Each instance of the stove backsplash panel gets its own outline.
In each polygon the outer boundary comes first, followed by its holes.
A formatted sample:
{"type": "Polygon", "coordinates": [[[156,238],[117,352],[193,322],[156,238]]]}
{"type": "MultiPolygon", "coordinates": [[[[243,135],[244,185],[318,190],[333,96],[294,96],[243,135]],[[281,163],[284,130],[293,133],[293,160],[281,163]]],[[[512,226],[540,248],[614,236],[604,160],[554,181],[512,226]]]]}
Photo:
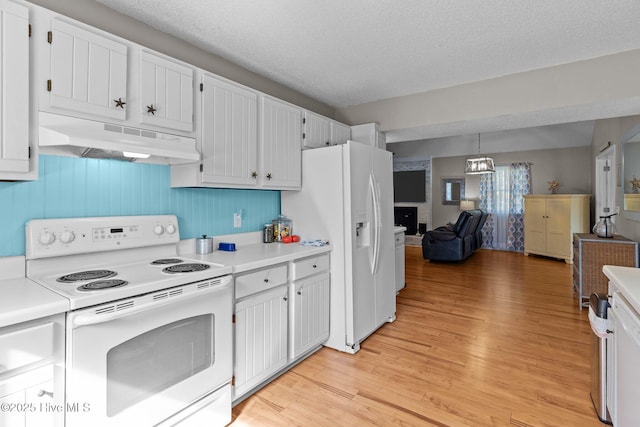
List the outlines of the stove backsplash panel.
{"type": "Polygon", "coordinates": [[[170,167],[165,165],[129,163],[120,161],[41,155],[39,159],[39,180],[26,182],[0,182],[0,256],[16,256],[25,254],[25,223],[31,219],[97,216],[172,214],[178,215],[181,239],[197,237],[203,234],[216,235],[258,231],[280,213],[280,191],[192,188],[170,188],[170,167]],[[242,208],[242,228],[233,228],[233,213],[242,208]]]}

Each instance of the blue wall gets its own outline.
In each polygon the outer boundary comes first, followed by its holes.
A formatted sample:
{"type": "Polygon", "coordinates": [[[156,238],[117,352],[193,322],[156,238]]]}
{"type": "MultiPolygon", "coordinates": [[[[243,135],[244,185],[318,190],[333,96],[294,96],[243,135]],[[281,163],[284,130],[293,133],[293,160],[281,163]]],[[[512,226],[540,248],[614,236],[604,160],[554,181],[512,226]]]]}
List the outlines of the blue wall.
{"type": "Polygon", "coordinates": [[[170,167],[165,165],[141,164],[110,160],[102,160],[42,155],[39,160],[39,180],[29,182],[0,182],[0,256],[25,255],[25,237],[24,226],[29,219],[99,216],[174,214],[178,216],[181,239],[191,238],[206,234],[211,236],[260,230],[265,223],[269,222],[280,213],[280,191],[191,188],[170,188],[170,167]],[[242,227],[233,229],[233,213],[242,208],[242,227]]]}

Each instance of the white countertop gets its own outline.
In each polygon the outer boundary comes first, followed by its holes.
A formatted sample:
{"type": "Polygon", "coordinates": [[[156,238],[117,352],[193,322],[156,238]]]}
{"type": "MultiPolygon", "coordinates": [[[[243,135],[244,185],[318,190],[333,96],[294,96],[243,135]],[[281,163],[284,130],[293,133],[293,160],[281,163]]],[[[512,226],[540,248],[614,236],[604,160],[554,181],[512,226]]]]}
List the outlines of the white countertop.
{"type": "Polygon", "coordinates": [[[640,312],[640,268],[605,265],[603,269],[604,274],[608,277],[637,312],[640,312]]]}
{"type": "Polygon", "coordinates": [[[237,245],[237,250],[233,252],[221,251],[217,250],[209,254],[201,254],[182,252],[182,256],[232,267],[235,274],[297,259],[325,253],[331,250],[330,245],[320,247],[312,246],[307,246],[296,243],[291,243],[287,244],[275,242],[267,244],[263,243],[258,243],[242,245],[237,245]]]}
{"type": "Polygon", "coordinates": [[[407,228],[403,226],[394,226],[394,234],[403,233],[407,230],[407,228]]]}
{"type": "MultiPolygon", "coordinates": [[[[71,308],[67,299],[51,291],[24,277],[25,267],[25,260],[23,256],[17,257],[0,257],[0,291],[2,296],[0,300],[0,327],[2,327],[68,311],[71,308]]],[[[252,241],[248,242],[246,237],[235,236],[238,242],[236,252],[217,251],[205,255],[195,254],[195,242],[186,242],[180,253],[186,257],[219,264],[230,267],[230,272],[239,273],[276,264],[325,253],[331,250],[330,245],[320,247],[303,245],[295,243],[286,244],[280,243],[255,243],[255,236],[249,235],[252,241]]]]}
{"type": "Polygon", "coordinates": [[[24,257],[12,257],[0,258],[0,301],[0,327],[6,326],[65,312],[69,310],[69,301],[53,292],[24,277],[25,267],[24,257]]]}

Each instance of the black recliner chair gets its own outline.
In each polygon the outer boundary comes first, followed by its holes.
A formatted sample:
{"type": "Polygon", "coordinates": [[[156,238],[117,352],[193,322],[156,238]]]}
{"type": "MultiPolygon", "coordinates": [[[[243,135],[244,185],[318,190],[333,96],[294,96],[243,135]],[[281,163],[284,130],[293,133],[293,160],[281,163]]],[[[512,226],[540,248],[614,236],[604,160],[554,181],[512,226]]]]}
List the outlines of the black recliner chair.
{"type": "Polygon", "coordinates": [[[482,238],[480,229],[486,220],[486,214],[480,210],[462,211],[453,227],[440,227],[434,230],[428,231],[424,236],[422,242],[423,258],[435,261],[461,261],[466,259],[477,249],[481,246],[482,238]],[[480,230],[479,236],[476,232],[480,230]]]}

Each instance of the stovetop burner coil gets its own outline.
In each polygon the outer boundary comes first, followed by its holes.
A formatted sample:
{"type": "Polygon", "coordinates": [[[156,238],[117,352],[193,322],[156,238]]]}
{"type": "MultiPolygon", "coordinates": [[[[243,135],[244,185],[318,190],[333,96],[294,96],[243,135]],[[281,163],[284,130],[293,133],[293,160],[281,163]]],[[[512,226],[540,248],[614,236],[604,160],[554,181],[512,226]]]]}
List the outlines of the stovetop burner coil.
{"type": "Polygon", "coordinates": [[[100,280],[88,283],[81,286],[76,289],[79,291],[85,291],[102,290],[107,289],[124,286],[128,284],[128,282],[123,280],[117,279],[111,279],[107,280],[100,280]]]}
{"type": "Polygon", "coordinates": [[[176,264],[181,263],[184,261],[182,259],[176,258],[165,258],[161,259],[155,260],[151,262],[151,265],[159,265],[176,264]]]}
{"type": "Polygon", "coordinates": [[[210,266],[206,264],[198,263],[186,263],[182,264],[173,265],[166,267],[161,271],[172,274],[177,273],[181,273],[196,272],[205,270],[210,268],[210,266]]]}
{"type": "Polygon", "coordinates": [[[118,273],[110,270],[91,270],[87,271],[73,273],[62,276],[56,279],[57,282],[66,283],[72,283],[80,281],[92,280],[109,278],[114,276],[118,273]]]}

